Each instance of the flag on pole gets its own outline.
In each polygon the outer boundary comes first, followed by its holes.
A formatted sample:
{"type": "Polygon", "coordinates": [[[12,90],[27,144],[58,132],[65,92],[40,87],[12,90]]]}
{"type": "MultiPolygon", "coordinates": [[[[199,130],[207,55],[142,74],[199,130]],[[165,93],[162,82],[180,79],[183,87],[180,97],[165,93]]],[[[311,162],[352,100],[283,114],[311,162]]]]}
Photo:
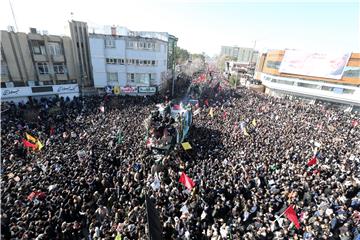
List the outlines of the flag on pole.
{"type": "Polygon", "coordinates": [[[297,217],[296,213],[291,204],[285,211],[284,213],[289,220],[293,223],[294,223],[295,227],[298,229],[300,228],[300,224],[297,217]]]}
{"type": "Polygon", "coordinates": [[[195,186],[195,184],[192,179],[187,176],[183,171],[180,177],[179,182],[181,183],[190,190],[195,186]]]}
{"type": "Polygon", "coordinates": [[[211,117],[212,119],[214,117],[213,108],[211,106],[209,113],[209,114],[211,117]]]}
{"type": "Polygon", "coordinates": [[[225,110],[223,113],[223,119],[226,119],[227,115],[227,112],[225,110]]]}
{"type": "Polygon", "coordinates": [[[307,166],[309,167],[315,165],[317,162],[316,156],[313,157],[308,161],[307,166]]]}
{"type": "Polygon", "coordinates": [[[37,142],[37,139],[29,134],[27,132],[26,134],[26,138],[27,140],[32,142],[35,143],[37,142]]]}
{"type": "Polygon", "coordinates": [[[149,232],[149,236],[150,240],[161,240],[163,239],[162,234],[162,228],[158,212],[155,207],[154,203],[146,194],[145,201],[146,203],[147,217],[149,232]]]}
{"type": "Polygon", "coordinates": [[[255,117],[252,121],[252,124],[255,128],[257,124],[256,125],[256,121],[255,117]]]}
{"type": "Polygon", "coordinates": [[[192,149],[192,148],[189,142],[185,142],[181,144],[185,151],[186,150],[192,149]]]}
{"type": "Polygon", "coordinates": [[[33,150],[35,150],[37,146],[37,145],[34,144],[29,142],[30,141],[28,141],[24,139],[22,139],[22,141],[25,147],[28,148],[33,148],[33,150]]]}
{"type": "Polygon", "coordinates": [[[209,104],[208,99],[205,99],[204,102],[207,107],[209,106],[209,104]]]}
{"type": "Polygon", "coordinates": [[[44,146],[38,139],[36,143],[36,144],[38,148],[38,150],[41,150],[44,146]]]}
{"type": "Polygon", "coordinates": [[[118,133],[117,140],[117,144],[122,144],[123,142],[123,137],[121,131],[118,133]]]}
{"type": "Polygon", "coordinates": [[[244,135],[246,136],[250,136],[247,131],[245,127],[244,126],[243,131],[244,135]]]}

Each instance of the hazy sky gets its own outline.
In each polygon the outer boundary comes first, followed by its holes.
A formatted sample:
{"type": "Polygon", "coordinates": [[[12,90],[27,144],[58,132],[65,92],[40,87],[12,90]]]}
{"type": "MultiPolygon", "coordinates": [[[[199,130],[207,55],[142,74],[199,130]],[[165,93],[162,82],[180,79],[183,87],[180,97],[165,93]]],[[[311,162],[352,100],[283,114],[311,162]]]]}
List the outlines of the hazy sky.
{"type": "MultiPolygon", "coordinates": [[[[136,0],[127,1],[119,0],[63,0],[59,1],[47,0],[10,0],[13,6],[19,31],[29,32],[29,27],[34,27],[40,30],[46,30],[51,34],[65,34],[64,28],[74,12],[73,19],[88,22],[89,25],[116,25],[125,26],[134,31],[162,31],[171,33],[179,38],[178,45],[192,52],[205,52],[211,56],[220,52],[221,45],[235,45],[243,47],[252,47],[257,39],[256,48],[260,50],[293,48],[317,51],[330,51],[335,50],[360,52],[360,21],[359,16],[360,6],[357,1],[266,1],[204,0],[136,0]]],[[[10,7],[9,0],[3,0],[1,4],[1,29],[7,29],[8,24],[15,26],[10,7]]]]}

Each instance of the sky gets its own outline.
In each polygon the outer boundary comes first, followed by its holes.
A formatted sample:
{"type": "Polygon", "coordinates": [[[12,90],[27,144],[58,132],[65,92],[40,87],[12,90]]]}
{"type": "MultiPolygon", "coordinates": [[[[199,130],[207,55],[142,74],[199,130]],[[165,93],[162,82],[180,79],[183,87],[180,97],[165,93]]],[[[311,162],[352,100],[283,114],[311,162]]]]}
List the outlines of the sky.
{"type": "Polygon", "coordinates": [[[49,34],[64,35],[67,22],[71,19],[87,22],[89,26],[115,25],[124,26],[133,31],[156,31],[167,32],[178,37],[178,46],[194,53],[205,52],[209,57],[220,53],[221,46],[254,47],[262,52],[268,49],[283,49],[287,48],[321,52],[340,51],[360,52],[360,5],[358,1],[309,1],[279,1],[205,0],[132,0],[128,1],[118,0],[63,0],[59,1],[47,0],[3,0],[0,9],[0,28],[5,31],[9,25],[16,26],[10,6],[11,2],[19,32],[29,32],[29,27],[34,27],[40,30],[46,30],[49,34]]]}

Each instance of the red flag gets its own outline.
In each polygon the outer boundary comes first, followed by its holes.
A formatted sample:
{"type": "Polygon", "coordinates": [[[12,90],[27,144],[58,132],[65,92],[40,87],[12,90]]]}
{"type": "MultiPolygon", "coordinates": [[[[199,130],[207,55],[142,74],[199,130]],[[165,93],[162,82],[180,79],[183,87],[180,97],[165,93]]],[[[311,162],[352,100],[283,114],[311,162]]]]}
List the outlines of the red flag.
{"type": "Polygon", "coordinates": [[[284,213],[289,220],[294,223],[295,227],[298,229],[300,228],[300,224],[297,217],[296,213],[291,204],[285,211],[284,213]]]}
{"type": "Polygon", "coordinates": [[[315,156],[309,160],[307,164],[308,168],[309,167],[316,164],[317,162],[316,156],[315,156]]]}
{"type": "Polygon", "coordinates": [[[192,180],[192,179],[187,176],[183,171],[182,173],[179,180],[180,183],[184,184],[184,186],[188,188],[190,191],[195,185],[195,184],[192,180]]]}
{"type": "Polygon", "coordinates": [[[227,112],[225,110],[223,113],[223,117],[225,120],[227,116],[227,112]]]}
{"type": "Polygon", "coordinates": [[[208,99],[205,99],[204,102],[206,106],[210,106],[209,105],[208,99]]]}
{"type": "Polygon", "coordinates": [[[32,192],[28,195],[27,199],[30,201],[33,201],[34,198],[36,198],[40,200],[44,200],[46,198],[46,194],[43,192],[38,191],[36,192],[32,192]]]}
{"type": "Polygon", "coordinates": [[[50,135],[54,135],[55,131],[55,129],[56,128],[52,127],[50,129],[50,135]]]}
{"type": "Polygon", "coordinates": [[[180,110],[181,108],[182,107],[178,104],[174,104],[173,109],[176,110],[180,110]]]}
{"type": "Polygon", "coordinates": [[[29,148],[30,147],[34,149],[38,148],[37,147],[37,145],[29,142],[30,141],[28,141],[24,139],[22,139],[22,141],[25,147],[29,148]]]}

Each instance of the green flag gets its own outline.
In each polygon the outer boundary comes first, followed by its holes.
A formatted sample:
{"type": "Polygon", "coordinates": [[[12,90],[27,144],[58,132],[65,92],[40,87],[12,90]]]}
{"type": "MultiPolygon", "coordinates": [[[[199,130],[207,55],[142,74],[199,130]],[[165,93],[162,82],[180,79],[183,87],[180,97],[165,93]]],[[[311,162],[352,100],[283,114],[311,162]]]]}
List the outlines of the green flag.
{"type": "Polygon", "coordinates": [[[123,138],[121,130],[118,134],[117,139],[117,144],[122,144],[123,142],[123,138]]]}

